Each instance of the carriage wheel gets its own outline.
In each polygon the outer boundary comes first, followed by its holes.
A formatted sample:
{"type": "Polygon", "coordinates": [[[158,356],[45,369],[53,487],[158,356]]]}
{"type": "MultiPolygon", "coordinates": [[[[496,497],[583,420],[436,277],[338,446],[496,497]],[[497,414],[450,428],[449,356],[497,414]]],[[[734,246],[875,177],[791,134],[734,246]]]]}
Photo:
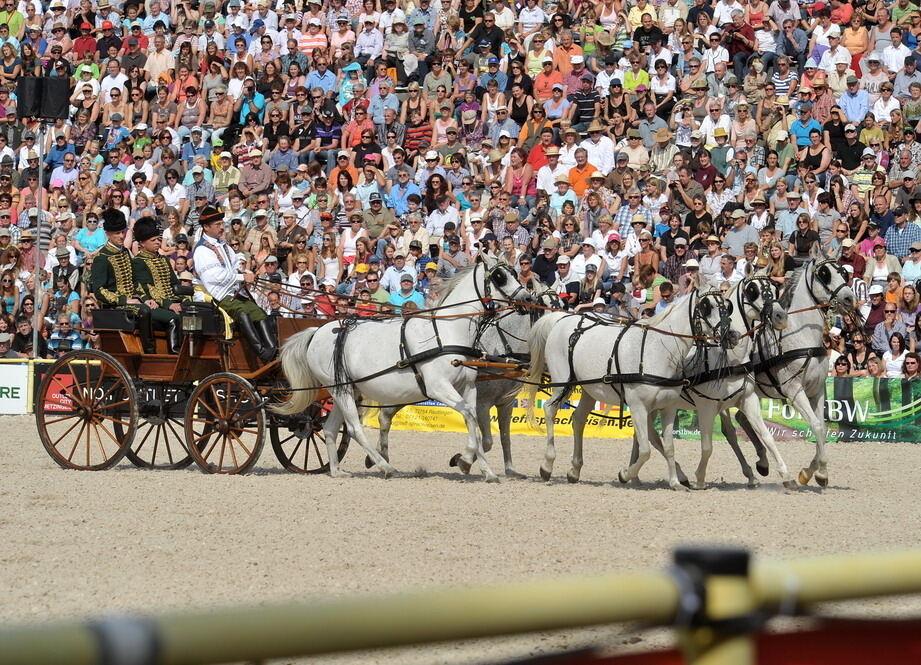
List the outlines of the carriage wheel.
{"type": "MultiPolygon", "coordinates": [[[[333,401],[329,400],[313,402],[304,413],[296,416],[274,418],[269,427],[271,444],[277,458],[284,468],[295,473],[319,474],[328,472],[329,466],[325,436],[323,428],[333,401]]],[[[339,432],[338,459],[341,461],[349,446],[350,437],[344,424],[339,432]]]]}
{"type": "Polygon", "coordinates": [[[136,433],[138,420],[137,399],[132,380],[126,371],[112,356],[98,350],[81,350],[68,353],[53,364],[43,378],[36,403],[36,418],[40,438],[45,449],[55,462],[65,468],[81,470],[101,470],[111,467],[124,457],[136,433]]]}
{"type": "Polygon", "coordinates": [[[126,452],[127,457],[136,467],[152,469],[182,469],[191,464],[192,460],[185,445],[184,414],[190,388],[184,387],[177,387],[160,384],[143,384],[136,387],[139,400],[139,418],[138,429],[133,442],[126,452]]]}
{"type": "Polygon", "coordinates": [[[184,428],[186,448],[200,468],[207,473],[234,474],[246,472],[256,463],[264,445],[265,417],[262,399],[248,381],[232,373],[219,373],[210,376],[200,382],[191,395],[186,407],[184,428]]]}

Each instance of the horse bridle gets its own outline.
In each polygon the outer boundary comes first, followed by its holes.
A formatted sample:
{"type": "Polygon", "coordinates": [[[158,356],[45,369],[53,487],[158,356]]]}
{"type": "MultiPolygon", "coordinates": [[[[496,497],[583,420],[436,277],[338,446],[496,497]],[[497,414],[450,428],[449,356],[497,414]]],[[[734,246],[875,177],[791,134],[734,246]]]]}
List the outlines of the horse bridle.
{"type": "Polygon", "coordinates": [[[837,297],[839,292],[843,289],[849,287],[849,280],[847,274],[835,259],[824,259],[815,263],[812,270],[805,275],[807,290],[816,304],[822,304],[824,301],[815,294],[813,287],[816,279],[829,291],[830,295],[828,301],[828,305],[837,305],[837,297]],[[831,278],[830,273],[826,273],[828,277],[824,278],[818,273],[824,268],[825,271],[830,271],[829,265],[834,265],[836,271],[842,278],[842,284],[832,290],[830,285],[831,278]]]}
{"type": "Polygon", "coordinates": [[[729,348],[729,334],[731,330],[730,319],[733,309],[732,303],[726,300],[722,293],[718,289],[698,294],[698,300],[693,307],[690,314],[692,331],[697,338],[697,343],[702,346],[729,348]],[[710,306],[708,298],[715,297],[719,314],[719,321],[714,336],[709,336],[704,333],[707,315],[701,311],[705,303],[710,306]]]}
{"type": "MultiPolygon", "coordinates": [[[[486,272],[484,283],[484,293],[480,295],[478,282],[474,279],[474,284],[480,301],[487,312],[495,311],[497,300],[492,297],[492,288],[493,284],[501,287],[506,281],[499,282],[497,275],[502,274],[504,280],[517,278],[510,266],[502,263],[498,263],[489,269],[482,263],[478,263],[477,267],[483,266],[486,272]]],[[[515,303],[523,300],[522,291],[528,300],[532,297],[529,291],[518,282],[518,287],[510,296],[501,298],[497,302],[504,302],[515,303]]],[[[524,313],[523,306],[520,312],[524,313]]]]}
{"type": "Polygon", "coordinates": [[[772,306],[777,301],[777,284],[766,275],[756,275],[745,278],[736,292],[736,302],[743,320],[747,332],[755,328],[758,322],[749,319],[745,311],[745,304],[757,308],[757,297],[753,297],[749,290],[750,286],[757,288],[763,304],[760,310],[760,323],[766,323],[772,306]]]}

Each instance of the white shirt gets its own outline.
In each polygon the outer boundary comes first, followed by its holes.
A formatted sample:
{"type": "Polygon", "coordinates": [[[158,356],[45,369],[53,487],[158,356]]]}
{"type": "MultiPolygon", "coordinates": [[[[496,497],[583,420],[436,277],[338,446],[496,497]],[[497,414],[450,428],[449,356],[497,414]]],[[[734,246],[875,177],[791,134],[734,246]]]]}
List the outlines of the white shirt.
{"type": "Polygon", "coordinates": [[[548,21],[547,14],[537,5],[532,9],[526,6],[519,12],[518,18],[522,28],[525,32],[530,32],[539,27],[548,21]]]}
{"type": "Polygon", "coordinates": [[[217,303],[226,297],[235,293],[243,279],[243,275],[237,272],[237,256],[226,242],[209,237],[203,237],[193,252],[193,260],[195,271],[202,285],[217,303]],[[204,242],[211,244],[214,248],[206,246],[204,242]]]}
{"type": "Polygon", "coordinates": [[[453,222],[457,228],[459,225],[459,214],[457,209],[450,205],[444,212],[438,209],[430,213],[426,221],[426,230],[433,236],[442,236],[444,233],[444,227],[447,222],[453,222]]]}
{"type": "Polygon", "coordinates": [[[718,120],[714,122],[711,115],[708,113],[701,123],[699,129],[704,135],[704,143],[707,148],[717,145],[713,134],[716,127],[722,127],[727,131],[727,135],[731,133],[731,122],[728,115],[721,114],[718,120]]]}
{"type": "Polygon", "coordinates": [[[745,9],[742,5],[737,3],[719,1],[714,7],[713,24],[719,27],[721,27],[732,22],[731,13],[737,10],[744,13],[745,9]]]}
{"type": "Polygon", "coordinates": [[[606,176],[614,166],[614,156],[615,152],[613,140],[606,136],[601,136],[597,143],[590,138],[585,139],[580,145],[588,154],[588,162],[596,167],[600,172],[606,176]]]}
{"type": "Polygon", "coordinates": [[[894,74],[904,69],[904,59],[911,55],[911,50],[907,48],[904,44],[900,44],[898,47],[888,46],[884,48],[881,54],[882,63],[886,68],[890,74],[894,74]]]}
{"type": "Polygon", "coordinates": [[[568,170],[558,162],[557,168],[552,171],[549,165],[545,165],[538,170],[537,177],[537,189],[551,195],[557,191],[555,185],[556,177],[568,173],[568,170]]]}
{"type": "Polygon", "coordinates": [[[125,93],[125,84],[128,80],[127,76],[120,72],[114,77],[107,75],[102,78],[100,85],[100,91],[103,99],[103,103],[111,103],[110,91],[117,87],[121,89],[124,96],[125,93]]]}

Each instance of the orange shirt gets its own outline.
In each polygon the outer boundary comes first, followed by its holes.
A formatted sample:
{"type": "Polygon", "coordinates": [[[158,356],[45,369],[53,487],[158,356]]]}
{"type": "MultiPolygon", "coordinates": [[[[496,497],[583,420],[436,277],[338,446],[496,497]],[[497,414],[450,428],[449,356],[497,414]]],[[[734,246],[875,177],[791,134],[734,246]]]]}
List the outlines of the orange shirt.
{"type": "Polygon", "coordinates": [[[360,144],[362,131],[368,129],[372,131],[376,136],[376,132],[373,121],[366,115],[366,120],[361,123],[354,121],[348,123],[343,129],[343,135],[346,140],[345,147],[352,148],[360,144]]]}
{"type": "Polygon", "coordinates": [[[353,184],[358,182],[358,169],[353,166],[350,160],[349,166],[344,169],[338,166],[337,166],[331,171],[327,180],[329,184],[330,190],[334,190],[337,182],[338,184],[338,176],[340,172],[345,171],[351,175],[353,184]]]}
{"type": "Polygon", "coordinates": [[[583,48],[573,43],[568,49],[562,46],[557,46],[554,52],[554,69],[560,72],[563,77],[568,76],[572,70],[571,57],[575,55],[583,55],[583,48]]]}
{"type": "Polygon", "coordinates": [[[549,76],[543,72],[534,77],[533,84],[534,95],[535,99],[541,102],[545,101],[551,98],[553,85],[558,83],[563,85],[563,78],[561,73],[554,70],[549,76]]]}
{"type": "Polygon", "coordinates": [[[570,185],[579,198],[583,197],[590,184],[590,175],[598,169],[587,161],[581,169],[578,165],[569,170],[570,185]]]}

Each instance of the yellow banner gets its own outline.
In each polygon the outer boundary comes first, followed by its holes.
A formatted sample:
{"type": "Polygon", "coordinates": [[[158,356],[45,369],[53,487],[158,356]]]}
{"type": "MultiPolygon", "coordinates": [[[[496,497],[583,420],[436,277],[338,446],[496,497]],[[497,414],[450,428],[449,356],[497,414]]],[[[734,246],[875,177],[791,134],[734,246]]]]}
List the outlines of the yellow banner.
{"type": "MultiPolygon", "coordinates": [[[[404,407],[394,418],[392,428],[396,430],[466,432],[466,426],[460,414],[439,402],[430,401],[417,405],[404,407]]],[[[603,438],[632,438],[634,432],[632,418],[627,408],[622,413],[619,405],[609,405],[598,403],[588,417],[584,436],[603,438]]],[[[528,401],[522,392],[515,401],[511,421],[511,434],[544,436],[544,420],[543,403],[549,396],[539,397],[536,401],[534,414],[541,430],[532,429],[527,420],[526,409],[528,401]]],[[[563,436],[572,435],[571,418],[573,409],[581,397],[581,389],[576,389],[567,401],[557,412],[555,418],[555,433],[563,436]]],[[[376,409],[370,409],[364,424],[376,428],[378,424],[376,409]]],[[[498,434],[497,412],[493,409],[490,413],[491,428],[494,434],[498,434]]]]}

